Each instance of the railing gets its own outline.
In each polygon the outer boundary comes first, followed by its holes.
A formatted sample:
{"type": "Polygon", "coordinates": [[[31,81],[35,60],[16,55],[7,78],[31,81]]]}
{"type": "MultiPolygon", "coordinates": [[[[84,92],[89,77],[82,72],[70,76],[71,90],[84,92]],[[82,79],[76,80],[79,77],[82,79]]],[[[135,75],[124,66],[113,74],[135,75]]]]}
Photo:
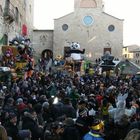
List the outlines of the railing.
{"type": "Polygon", "coordinates": [[[13,22],[15,19],[15,11],[14,13],[15,8],[10,2],[6,2],[4,10],[4,12],[3,16],[6,21],[13,22]]]}

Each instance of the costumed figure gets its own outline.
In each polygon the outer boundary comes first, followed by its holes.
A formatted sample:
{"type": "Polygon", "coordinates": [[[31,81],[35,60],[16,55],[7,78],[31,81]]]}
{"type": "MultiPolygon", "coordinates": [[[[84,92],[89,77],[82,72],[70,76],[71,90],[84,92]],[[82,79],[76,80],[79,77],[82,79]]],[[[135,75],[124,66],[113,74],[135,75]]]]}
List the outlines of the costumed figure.
{"type": "Polygon", "coordinates": [[[18,55],[16,57],[18,62],[19,61],[22,59],[23,59],[22,56],[25,52],[24,42],[24,38],[20,37],[16,37],[14,38],[10,41],[9,42],[10,45],[14,45],[16,48],[18,52],[18,55]]]}
{"type": "Polygon", "coordinates": [[[24,76],[24,80],[25,79],[32,76],[34,68],[35,62],[33,57],[32,54],[29,58],[28,56],[28,61],[26,67],[26,71],[24,76]]]}
{"type": "Polygon", "coordinates": [[[90,131],[86,134],[85,135],[83,138],[83,140],[104,140],[104,122],[100,120],[95,119],[94,121],[94,118],[91,122],[89,128],[90,126],[90,131]]]}
{"type": "Polygon", "coordinates": [[[81,63],[83,59],[82,57],[83,56],[81,55],[85,53],[85,49],[81,50],[80,49],[80,44],[78,43],[72,42],[71,46],[69,47],[72,49],[69,50],[70,56],[71,57],[73,62],[73,67],[75,68],[73,68],[75,72],[76,72],[80,71],[81,67],[81,63]]]}
{"type": "Polygon", "coordinates": [[[136,114],[136,108],[133,104],[130,109],[127,109],[126,106],[126,98],[128,97],[128,93],[124,94],[125,95],[120,94],[118,95],[116,104],[116,108],[115,108],[112,106],[109,107],[109,111],[107,112],[109,112],[109,116],[114,120],[114,122],[118,124],[121,123],[121,120],[124,115],[128,115],[126,116],[131,117],[136,114]]]}
{"type": "Polygon", "coordinates": [[[100,64],[100,65],[102,68],[102,72],[104,72],[105,70],[106,74],[110,74],[106,72],[110,72],[109,71],[114,69],[115,63],[113,62],[114,56],[111,56],[111,55],[109,51],[106,51],[104,55],[105,56],[101,56],[103,57],[101,58],[103,62],[103,63],[100,64]]]}
{"type": "Polygon", "coordinates": [[[70,52],[69,53],[71,54],[70,58],[71,56],[73,60],[77,61],[81,61],[82,60],[82,56],[80,55],[85,53],[85,49],[81,50],[80,49],[80,44],[78,43],[72,42],[70,52]]]}
{"type": "Polygon", "coordinates": [[[30,77],[31,77],[32,73],[33,73],[34,65],[33,53],[33,49],[30,46],[30,39],[19,35],[20,36],[17,36],[10,41],[9,42],[10,45],[15,47],[12,48],[15,48],[16,53],[14,53],[15,55],[15,64],[16,68],[15,66],[16,72],[18,72],[20,75],[21,73],[24,68],[26,69],[25,72],[24,76],[25,78],[30,77]]]}
{"type": "Polygon", "coordinates": [[[8,47],[10,48],[7,48],[4,55],[4,59],[5,63],[7,66],[11,66],[13,63],[14,59],[13,52],[12,48],[8,47]]]}
{"type": "Polygon", "coordinates": [[[32,49],[29,47],[30,43],[30,39],[29,38],[25,38],[21,36],[17,37],[16,37],[11,41],[9,41],[10,45],[12,45],[16,46],[17,50],[18,50],[19,56],[17,56],[17,60],[20,61],[26,61],[26,60],[30,54],[31,56],[32,54],[32,49]]]}
{"type": "Polygon", "coordinates": [[[8,48],[5,53],[5,56],[10,59],[13,55],[12,49],[10,48],[8,48]]]}

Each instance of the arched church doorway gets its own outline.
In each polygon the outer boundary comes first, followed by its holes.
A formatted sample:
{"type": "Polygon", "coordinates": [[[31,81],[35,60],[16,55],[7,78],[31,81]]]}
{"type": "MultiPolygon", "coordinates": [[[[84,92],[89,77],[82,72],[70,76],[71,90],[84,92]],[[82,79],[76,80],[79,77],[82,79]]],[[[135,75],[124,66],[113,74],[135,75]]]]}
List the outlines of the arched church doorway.
{"type": "Polygon", "coordinates": [[[41,55],[42,59],[44,59],[48,60],[53,59],[53,52],[51,50],[47,49],[46,49],[42,51],[41,55]]]}

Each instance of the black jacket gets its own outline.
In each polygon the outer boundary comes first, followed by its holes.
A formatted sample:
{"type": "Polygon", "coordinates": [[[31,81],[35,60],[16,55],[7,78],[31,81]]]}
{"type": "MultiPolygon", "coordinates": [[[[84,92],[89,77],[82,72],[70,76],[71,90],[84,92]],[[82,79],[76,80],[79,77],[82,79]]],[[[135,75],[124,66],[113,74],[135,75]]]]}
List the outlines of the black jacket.
{"type": "Polygon", "coordinates": [[[32,140],[36,140],[41,137],[43,133],[43,129],[40,128],[35,120],[33,120],[30,116],[27,116],[23,117],[23,120],[22,129],[29,129],[31,131],[32,139],[32,140]]]}
{"type": "Polygon", "coordinates": [[[11,137],[12,137],[13,140],[19,140],[18,131],[18,130],[17,126],[10,122],[8,122],[5,127],[7,132],[7,135],[11,137]]]}
{"type": "Polygon", "coordinates": [[[79,132],[78,132],[77,128],[73,126],[68,126],[70,127],[66,126],[68,127],[64,128],[64,131],[62,135],[62,140],[80,140],[79,132]]]}

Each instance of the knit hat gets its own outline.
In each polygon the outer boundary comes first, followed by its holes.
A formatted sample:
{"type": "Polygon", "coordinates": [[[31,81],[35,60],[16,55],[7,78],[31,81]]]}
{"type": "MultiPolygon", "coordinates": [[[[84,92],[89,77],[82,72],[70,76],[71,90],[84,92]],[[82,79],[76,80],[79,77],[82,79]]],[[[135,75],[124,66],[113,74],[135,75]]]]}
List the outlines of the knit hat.
{"type": "Polygon", "coordinates": [[[43,108],[48,108],[49,107],[49,103],[48,102],[44,102],[42,105],[43,108]]]}
{"type": "Polygon", "coordinates": [[[18,104],[23,103],[23,99],[22,98],[18,98],[17,101],[18,104]]]}

